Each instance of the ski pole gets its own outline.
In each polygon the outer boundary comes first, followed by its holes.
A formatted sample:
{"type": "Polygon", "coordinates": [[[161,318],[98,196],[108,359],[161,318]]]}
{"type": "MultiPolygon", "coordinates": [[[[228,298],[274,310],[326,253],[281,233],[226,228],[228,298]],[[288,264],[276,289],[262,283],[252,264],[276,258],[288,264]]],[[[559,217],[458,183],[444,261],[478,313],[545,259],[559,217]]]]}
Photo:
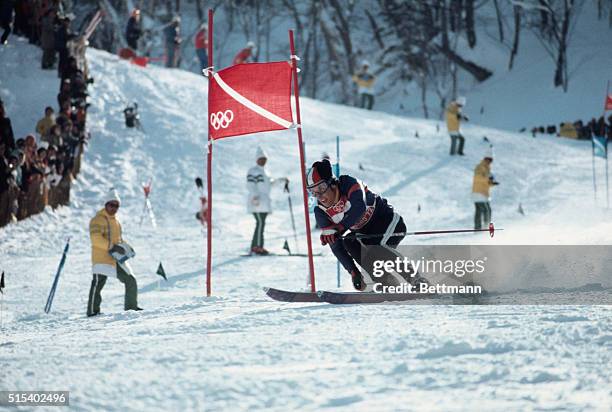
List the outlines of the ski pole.
{"type": "MultiPolygon", "coordinates": [[[[492,238],[495,232],[494,224],[491,222],[488,229],[464,229],[442,230],[422,231],[408,232],[404,232],[392,233],[389,237],[407,236],[430,235],[441,234],[464,233],[488,232],[492,238]]],[[[369,238],[382,237],[386,234],[351,234],[348,236],[354,237],[360,239],[365,239],[369,238]]],[[[504,229],[496,229],[500,231],[504,229]]]]}
{"type": "Polygon", "coordinates": [[[288,201],[290,212],[292,225],[294,236],[296,247],[296,252],[299,253],[299,249],[298,240],[295,222],[292,205],[292,202],[290,194],[289,185],[289,181],[287,180],[285,184],[284,190],[288,195],[288,201]]]}
{"type": "Polygon", "coordinates": [[[62,270],[65,263],[66,258],[69,247],[70,237],[68,237],[67,242],[63,251],[62,257],[57,270],[52,287],[49,294],[45,307],[45,314],[50,312],[55,293],[58,283],[60,274],[62,270]]]}

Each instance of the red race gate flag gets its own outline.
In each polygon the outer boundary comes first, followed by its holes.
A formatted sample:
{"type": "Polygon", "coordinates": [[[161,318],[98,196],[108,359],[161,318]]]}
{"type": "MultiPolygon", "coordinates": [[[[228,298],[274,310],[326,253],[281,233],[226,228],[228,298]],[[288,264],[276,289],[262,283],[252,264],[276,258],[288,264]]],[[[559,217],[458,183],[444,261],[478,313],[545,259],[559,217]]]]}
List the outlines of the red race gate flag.
{"type": "Polygon", "coordinates": [[[608,94],[606,100],[605,106],[605,110],[612,110],[612,94],[608,94]]]}
{"type": "Polygon", "coordinates": [[[208,125],[211,139],[217,139],[259,132],[288,129],[294,125],[291,107],[291,90],[292,68],[288,61],[281,62],[239,64],[210,74],[211,78],[209,92],[208,125]]]}

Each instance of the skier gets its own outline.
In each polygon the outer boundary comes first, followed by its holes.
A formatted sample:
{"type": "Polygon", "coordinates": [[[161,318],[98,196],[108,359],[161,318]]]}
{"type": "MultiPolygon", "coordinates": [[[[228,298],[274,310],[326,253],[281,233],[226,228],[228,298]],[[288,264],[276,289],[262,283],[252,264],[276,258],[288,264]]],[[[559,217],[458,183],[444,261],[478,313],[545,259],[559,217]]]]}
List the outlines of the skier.
{"type": "Polygon", "coordinates": [[[393,259],[399,255],[393,251],[405,236],[391,236],[392,234],[405,232],[406,228],[403,219],[386,200],[370,190],[364,183],[349,175],[342,175],[337,178],[333,175],[331,164],[328,160],[324,159],[314,163],[307,175],[307,188],[310,194],[317,198],[317,205],[314,212],[317,225],[323,229],[320,236],[321,245],[329,245],[335,256],[350,274],[354,288],[360,291],[365,290],[366,284],[363,276],[356,264],[363,267],[361,259],[361,245],[377,245],[384,246],[389,253],[385,258],[393,259]],[[376,236],[358,239],[359,234],[376,236]],[[351,234],[341,237],[350,229],[351,234]]]}
{"type": "Polygon", "coordinates": [[[287,178],[272,179],[268,174],[264,167],[267,161],[267,155],[261,147],[258,146],[255,159],[257,164],[249,169],[247,175],[247,185],[248,193],[247,210],[254,215],[256,221],[256,225],[251,244],[251,254],[262,255],[268,255],[269,251],[264,248],[264,237],[265,221],[268,214],[271,213],[271,202],[270,195],[271,185],[277,182],[288,182],[287,178]]]}
{"type": "Polygon", "coordinates": [[[135,8],[132,12],[127,24],[126,31],[126,37],[128,46],[136,52],[137,52],[138,48],[138,41],[142,35],[141,20],[141,16],[139,8],[135,8]]]}
{"type": "Polygon", "coordinates": [[[105,198],[105,206],[91,219],[89,227],[92,246],[92,269],[93,277],[89,294],[87,316],[95,316],[100,313],[101,291],[105,284],[108,276],[117,277],[125,286],[124,310],[142,310],[137,303],[137,283],[126,260],[134,256],[133,249],[122,239],[122,229],[116,214],[120,206],[120,199],[115,189],[111,188],[105,198]]]}
{"type": "Polygon", "coordinates": [[[206,23],[202,23],[199,30],[196,35],[194,40],[196,52],[198,58],[200,63],[200,73],[208,66],[208,35],[206,25],[206,23]]]}
{"type": "Polygon", "coordinates": [[[446,110],[446,115],[447,127],[451,140],[450,156],[457,154],[462,156],[464,155],[463,150],[465,142],[465,139],[460,131],[460,120],[469,121],[468,117],[462,114],[462,109],[466,103],[466,97],[459,97],[450,103],[446,110]],[[459,142],[457,148],[457,140],[459,142]]]}
{"type": "Polygon", "coordinates": [[[255,49],[255,45],[252,41],[248,41],[250,42],[247,42],[246,47],[244,48],[234,57],[233,64],[234,65],[251,62],[254,59],[252,58],[254,47],[255,49]]]}
{"type": "Polygon", "coordinates": [[[364,60],[361,68],[358,72],[354,74],[352,78],[359,88],[359,92],[361,96],[361,103],[360,107],[371,111],[374,103],[374,84],[376,79],[374,75],[369,72],[369,62],[364,60]]]}
{"type": "Polygon", "coordinates": [[[477,166],[474,172],[472,192],[472,196],[475,206],[474,229],[481,229],[487,226],[491,221],[490,192],[491,187],[499,184],[491,173],[491,165],[493,161],[493,155],[492,148],[489,148],[482,161],[477,166]]]}

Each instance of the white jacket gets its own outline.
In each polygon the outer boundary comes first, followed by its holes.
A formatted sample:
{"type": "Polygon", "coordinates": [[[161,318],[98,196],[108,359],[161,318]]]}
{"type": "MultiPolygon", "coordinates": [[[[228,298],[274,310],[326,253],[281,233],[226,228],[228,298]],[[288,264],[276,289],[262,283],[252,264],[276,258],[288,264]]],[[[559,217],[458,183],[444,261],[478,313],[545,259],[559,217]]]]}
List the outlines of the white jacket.
{"type": "Polygon", "coordinates": [[[271,213],[271,202],[270,195],[271,187],[274,181],[267,173],[264,167],[256,165],[249,169],[247,176],[247,187],[248,191],[247,202],[247,209],[248,213],[271,213]]]}

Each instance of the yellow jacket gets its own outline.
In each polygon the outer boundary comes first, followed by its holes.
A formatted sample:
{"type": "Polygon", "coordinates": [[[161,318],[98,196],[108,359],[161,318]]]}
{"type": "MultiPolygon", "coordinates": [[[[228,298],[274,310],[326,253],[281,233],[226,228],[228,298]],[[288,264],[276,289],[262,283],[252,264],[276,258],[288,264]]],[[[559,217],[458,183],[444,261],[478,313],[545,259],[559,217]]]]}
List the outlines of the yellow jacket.
{"type": "Polygon", "coordinates": [[[92,265],[103,264],[111,265],[116,268],[116,262],[109,253],[110,248],[117,243],[122,242],[122,231],[120,223],[115,216],[111,216],[103,209],[97,212],[95,217],[91,219],[89,227],[92,246],[92,265]]]}
{"type": "Polygon", "coordinates": [[[36,132],[40,134],[42,136],[46,136],[53,125],[55,125],[55,120],[52,118],[45,116],[37,122],[36,128],[36,132]]]}
{"type": "Polygon", "coordinates": [[[483,159],[478,165],[475,169],[474,174],[472,192],[477,193],[483,195],[487,200],[490,196],[490,189],[493,185],[490,178],[491,174],[490,164],[485,160],[483,159]]]}
{"type": "Polygon", "coordinates": [[[357,84],[359,89],[359,93],[373,93],[373,87],[376,79],[374,75],[368,72],[360,71],[352,76],[352,80],[357,84]]]}
{"type": "Polygon", "coordinates": [[[566,122],[561,124],[560,133],[559,133],[561,137],[564,137],[576,139],[578,138],[578,134],[576,128],[573,123],[566,122]]]}
{"type": "Polygon", "coordinates": [[[460,127],[460,123],[461,109],[459,105],[455,102],[451,102],[446,110],[446,120],[447,124],[448,132],[458,132],[460,127]]]}

